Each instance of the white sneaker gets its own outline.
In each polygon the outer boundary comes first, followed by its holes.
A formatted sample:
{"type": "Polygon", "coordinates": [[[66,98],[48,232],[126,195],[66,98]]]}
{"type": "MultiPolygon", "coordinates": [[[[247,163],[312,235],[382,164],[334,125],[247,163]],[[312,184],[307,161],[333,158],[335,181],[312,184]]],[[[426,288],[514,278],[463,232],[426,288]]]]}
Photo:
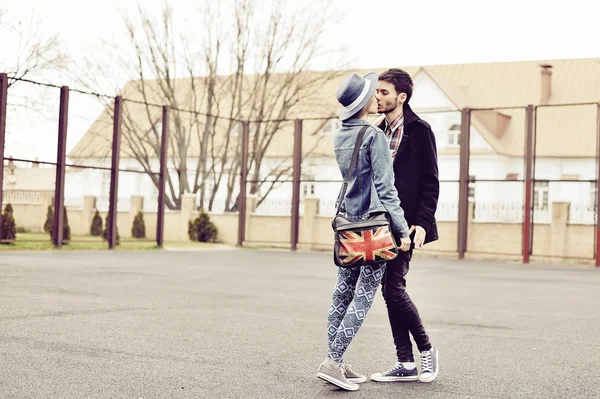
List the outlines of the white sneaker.
{"type": "Polygon", "coordinates": [[[420,358],[421,366],[421,373],[419,377],[420,382],[428,383],[434,381],[438,375],[439,371],[439,354],[437,349],[432,346],[431,350],[421,352],[420,358]]]}
{"type": "Polygon", "coordinates": [[[363,383],[367,381],[367,377],[356,372],[351,368],[351,365],[347,364],[343,364],[342,367],[343,369],[344,367],[345,375],[348,381],[358,384],[363,383]]]}
{"type": "Polygon", "coordinates": [[[346,371],[342,364],[336,362],[331,359],[326,358],[320,366],[317,373],[317,377],[322,379],[343,389],[350,391],[355,391],[359,389],[359,387],[356,383],[349,381],[346,377],[346,371]]]}

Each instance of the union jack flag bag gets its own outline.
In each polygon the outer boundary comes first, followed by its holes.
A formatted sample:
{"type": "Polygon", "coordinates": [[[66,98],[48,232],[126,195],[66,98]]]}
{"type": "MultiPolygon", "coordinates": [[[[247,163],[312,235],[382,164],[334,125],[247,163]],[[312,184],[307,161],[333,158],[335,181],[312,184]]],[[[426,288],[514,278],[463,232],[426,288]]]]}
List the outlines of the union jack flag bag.
{"type": "Polygon", "coordinates": [[[348,220],[344,214],[340,212],[346,193],[349,179],[355,166],[359,150],[367,127],[363,127],[359,132],[348,171],[344,181],[336,215],[332,222],[334,233],[334,263],[339,267],[352,267],[370,264],[387,262],[396,258],[400,252],[392,233],[388,212],[380,212],[371,214],[366,218],[356,222],[348,220]]]}

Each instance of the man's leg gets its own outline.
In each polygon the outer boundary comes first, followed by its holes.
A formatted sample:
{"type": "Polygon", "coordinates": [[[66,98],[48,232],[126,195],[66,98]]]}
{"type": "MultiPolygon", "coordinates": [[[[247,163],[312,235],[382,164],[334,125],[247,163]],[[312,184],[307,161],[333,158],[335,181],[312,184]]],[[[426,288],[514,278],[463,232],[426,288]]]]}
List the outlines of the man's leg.
{"type": "Polygon", "coordinates": [[[388,315],[394,341],[396,347],[398,363],[390,370],[372,375],[372,379],[376,381],[414,381],[418,379],[414,363],[414,357],[410,337],[411,333],[420,352],[431,350],[431,345],[417,309],[406,291],[406,279],[412,254],[412,250],[408,252],[401,252],[397,258],[388,263],[382,285],[382,291],[388,311],[388,315]]]}
{"type": "MultiPolygon", "coordinates": [[[[392,327],[396,323],[399,334],[405,334],[407,329],[412,336],[419,350],[420,354],[421,373],[419,377],[419,381],[424,382],[431,382],[436,379],[439,371],[439,355],[437,349],[430,344],[429,338],[422,323],[419,313],[415,305],[406,291],[406,275],[409,270],[409,266],[412,256],[412,249],[404,255],[402,262],[402,268],[403,274],[401,279],[395,278],[392,273],[391,285],[392,289],[385,294],[389,296],[388,309],[388,313],[392,327]]],[[[406,356],[402,350],[396,350],[400,353],[399,358],[406,356]]],[[[410,354],[407,358],[412,358],[412,347],[410,354]]],[[[404,360],[399,360],[399,362],[404,362],[404,360]]]]}
{"type": "Polygon", "coordinates": [[[406,291],[406,281],[405,277],[409,270],[409,264],[412,257],[412,250],[408,252],[401,252],[397,258],[388,263],[382,289],[388,311],[388,315],[397,352],[398,362],[414,362],[414,358],[409,333],[411,333],[420,352],[431,348],[428,336],[424,328],[418,311],[415,305],[406,291]]]}

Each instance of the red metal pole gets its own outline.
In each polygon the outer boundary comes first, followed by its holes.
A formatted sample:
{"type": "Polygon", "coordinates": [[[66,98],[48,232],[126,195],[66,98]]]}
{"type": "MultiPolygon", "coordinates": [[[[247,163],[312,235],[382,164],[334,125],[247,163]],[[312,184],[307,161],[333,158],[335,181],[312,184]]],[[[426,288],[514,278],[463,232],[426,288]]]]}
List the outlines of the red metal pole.
{"type": "Polygon", "coordinates": [[[596,208],[596,234],[595,257],[595,266],[600,268],[600,103],[598,103],[597,112],[597,140],[596,144],[597,152],[596,160],[597,164],[596,189],[595,210],[596,208]]]}
{"type": "MultiPolygon", "coordinates": [[[[1,209],[2,199],[3,198],[2,191],[3,186],[4,156],[5,143],[6,129],[6,123],[7,101],[8,78],[7,74],[1,73],[0,76],[0,161],[3,165],[0,165],[0,207],[1,209]]],[[[0,209],[0,223],[1,221],[1,217],[2,210],[0,209]]]]}
{"type": "Polygon", "coordinates": [[[249,121],[242,121],[241,161],[240,174],[240,190],[238,204],[238,239],[237,246],[242,246],[245,239],[246,215],[246,185],[248,170],[248,165],[249,125],[249,121]]]}
{"type": "Polygon", "coordinates": [[[56,248],[61,248],[63,241],[64,213],[64,192],[65,172],[66,150],[66,145],[68,118],[69,90],[67,86],[61,87],[60,100],[59,120],[57,158],[55,185],[54,206],[53,241],[56,248]]]}
{"type": "Polygon", "coordinates": [[[162,111],[162,130],[161,137],[159,177],[158,198],[157,221],[156,241],[158,246],[162,248],[164,241],[164,219],[165,197],[165,187],[167,168],[167,153],[168,145],[169,123],[169,106],[163,106],[162,111]]]}
{"type": "Polygon", "coordinates": [[[526,118],[525,153],[526,151],[524,170],[525,168],[524,183],[524,205],[523,220],[522,249],[523,263],[527,264],[530,260],[532,231],[532,207],[533,187],[532,183],[534,162],[533,163],[534,143],[534,109],[533,105],[528,105],[526,109],[526,118]]]}
{"type": "Polygon", "coordinates": [[[111,162],[111,176],[109,200],[109,208],[107,232],[109,249],[115,249],[117,241],[117,236],[118,188],[118,184],[120,157],[120,140],[121,132],[122,110],[122,97],[118,95],[115,99],[113,126],[112,157],[111,162]]]}
{"type": "Polygon", "coordinates": [[[292,203],[292,207],[291,211],[292,215],[291,228],[291,249],[296,252],[297,248],[297,245],[299,237],[299,218],[300,194],[301,174],[302,152],[302,120],[296,120],[294,128],[294,138],[293,161],[293,182],[292,203]]]}
{"type": "Polygon", "coordinates": [[[461,111],[461,125],[460,148],[459,192],[458,217],[458,240],[457,247],[459,259],[464,259],[467,250],[468,212],[469,169],[470,145],[470,129],[471,111],[468,107],[461,111]]]}

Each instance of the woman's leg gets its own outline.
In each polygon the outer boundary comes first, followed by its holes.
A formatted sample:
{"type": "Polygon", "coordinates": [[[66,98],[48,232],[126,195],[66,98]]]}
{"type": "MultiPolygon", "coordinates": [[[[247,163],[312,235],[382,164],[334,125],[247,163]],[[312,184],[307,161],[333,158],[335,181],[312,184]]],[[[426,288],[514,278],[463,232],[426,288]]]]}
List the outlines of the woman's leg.
{"type": "Polygon", "coordinates": [[[385,271],[385,263],[362,266],[360,272],[356,286],[354,296],[354,303],[349,307],[338,328],[332,343],[330,345],[329,358],[339,363],[343,362],[343,356],[353,338],[357,333],[365,318],[372,304],[385,271]]]}
{"type": "Polygon", "coordinates": [[[360,267],[355,267],[351,268],[338,268],[338,277],[329,312],[327,327],[329,352],[332,350],[332,345],[336,337],[340,324],[345,316],[348,308],[353,299],[355,287],[359,277],[360,271],[360,267]]]}

